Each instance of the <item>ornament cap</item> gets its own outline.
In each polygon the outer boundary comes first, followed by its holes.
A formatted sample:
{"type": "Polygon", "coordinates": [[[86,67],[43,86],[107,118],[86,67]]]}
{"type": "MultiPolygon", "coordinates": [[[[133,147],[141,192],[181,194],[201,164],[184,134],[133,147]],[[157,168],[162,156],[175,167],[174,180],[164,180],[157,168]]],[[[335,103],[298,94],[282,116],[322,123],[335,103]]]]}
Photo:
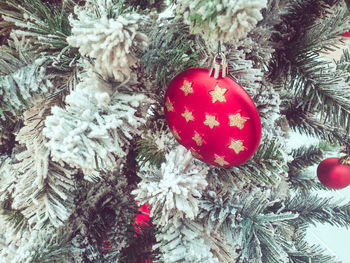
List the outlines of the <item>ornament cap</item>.
{"type": "Polygon", "coordinates": [[[212,75],[214,71],[214,78],[219,78],[221,72],[221,77],[224,78],[227,76],[227,69],[228,67],[226,57],[224,53],[220,52],[221,53],[216,54],[213,60],[212,65],[209,71],[209,76],[213,76],[212,75]]]}
{"type": "Polygon", "coordinates": [[[349,165],[350,161],[350,156],[345,155],[345,156],[340,157],[339,159],[339,163],[345,165],[349,165]]]}

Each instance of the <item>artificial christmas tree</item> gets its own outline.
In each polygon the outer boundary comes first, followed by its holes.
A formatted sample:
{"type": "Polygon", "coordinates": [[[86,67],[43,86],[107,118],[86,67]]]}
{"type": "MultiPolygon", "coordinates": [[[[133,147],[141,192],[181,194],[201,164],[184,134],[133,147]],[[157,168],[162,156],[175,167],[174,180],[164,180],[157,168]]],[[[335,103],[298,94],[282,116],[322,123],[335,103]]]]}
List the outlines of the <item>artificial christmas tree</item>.
{"type": "MultiPolygon", "coordinates": [[[[190,1],[120,0],[0,0],[0,263],[36,262],[123,263],[149,262],[226,263],[315,262],[332,263],[340,261],[320,247],[307,244],[305,234],[308,226],[316,222],[342,226],[350,226],[350,205],[317,195],[316,189],[328,190],[317,180],[316,167],[311,175],[306,168],[320,163],[327,148],[322,146],[332,144],[347,157],[350,153],[350,111],[349,52],[345,50],[341,59],[334,64],[324,58],[323,53],[337,48],[350,26],[349,1],[337,0],[194,0],[190,1]],[[233,138],[226,146],[234,157],[247,150],[246,141],[254,139],[247,158],[231,167],[226,167],[224,159],[219,159],[215,167],[193,158],[191,151],[178,144],[171,132],[190,127],[197,117],[189,100],[178,113],[181,123],[168,128],[165,117],[176,107],[166,102],[170,95],[166,95],[167,88],[176,76],[192,68],[206,68],[217,54],[225,54],[228,64],[226,77],[238,84],[247,92],[253,114],[237,109],[243,102],[227,96],[230,88],[210,86],[206,93],[208,106],[227,102],[226,119],[203,119],[201,125],[215,134],[216,122],[224,120],[232,130],[218,135],[218,139],[233,138]],[[293,149],[286,143],[293,130],[319,138],[323,142],[316,146],[293,149]],[[139,213],[138,207],[148,203],[150,220],[135,233],[135,219],[139,213]],[[240,137],[242,132],[249,134],[247,138],[240,137]]],[[[201,88],[187,79],[178,85],[185,99],[201,88]]],[[[200,140],[202,130],[188,137],[195,147],[206,143],[200,140]]],[[[206,105],[200,113],[211,115],[206,105]]],[[[201,81],[206,82],[210,75],[207,71],[201,81]]]]}

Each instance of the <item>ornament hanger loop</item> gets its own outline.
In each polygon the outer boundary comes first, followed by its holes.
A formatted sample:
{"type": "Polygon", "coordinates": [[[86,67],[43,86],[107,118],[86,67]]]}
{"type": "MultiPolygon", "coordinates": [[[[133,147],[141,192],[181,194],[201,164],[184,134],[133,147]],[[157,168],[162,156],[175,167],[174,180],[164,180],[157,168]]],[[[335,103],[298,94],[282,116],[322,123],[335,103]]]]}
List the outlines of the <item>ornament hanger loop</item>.
{"type": "Polygon", "coordinates": [[[213,60],[212,65],[209,71],[209,76],[211,76],[214,70],[214,78],[219,78],[221,72],[221,77],[224,78],[227,76],[227,62],[225,54],[222,52],[221,51],[221,45],[219,40],[218,45],[218,52],[215,56],[213,60]]]}

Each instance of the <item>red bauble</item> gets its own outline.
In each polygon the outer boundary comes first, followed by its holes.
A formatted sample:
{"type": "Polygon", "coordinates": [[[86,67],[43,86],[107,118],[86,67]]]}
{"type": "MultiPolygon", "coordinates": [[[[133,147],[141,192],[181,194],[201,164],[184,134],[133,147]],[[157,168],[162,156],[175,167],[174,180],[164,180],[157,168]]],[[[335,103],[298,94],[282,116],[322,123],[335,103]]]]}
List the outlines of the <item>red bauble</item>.
{"type": "Polygon", "coordinates": [[[337,189],[341,189],[347,187],[350,183],[350,166],[346,164],[343,164],[339,162],[339,158],[328,158],[324,160],[318,165],[317,171],[317,175],[321,183],[325,186],[329,188],[337,189]]]}
{"type": "Polygon", "coordinates": [[[137,235],[142,228],[145,227],[149,226],[150,216],[149,217],[150,211],[150,209],[147,203],[146,203],[137,209],[142,213],[136,215],[134,224],[135,232],[135,236],[137,236],[137,235]]]}
{"type": "Polygon", "coordinates": [[[261,124],[258,112],[251,98],[239,84],[229,77],[221,78],[223,77],[215,78],[209,75],[209,69],[205,68],[191,68],[177,75],[171,82],[166,92],[164,100],[165,118],[170,129],[177,141],[191,151],[193,156],[206,163],[217,166],[222,167],[238,166],[248,160],[255,152],[259,144],[261,136],[261,124]]]}

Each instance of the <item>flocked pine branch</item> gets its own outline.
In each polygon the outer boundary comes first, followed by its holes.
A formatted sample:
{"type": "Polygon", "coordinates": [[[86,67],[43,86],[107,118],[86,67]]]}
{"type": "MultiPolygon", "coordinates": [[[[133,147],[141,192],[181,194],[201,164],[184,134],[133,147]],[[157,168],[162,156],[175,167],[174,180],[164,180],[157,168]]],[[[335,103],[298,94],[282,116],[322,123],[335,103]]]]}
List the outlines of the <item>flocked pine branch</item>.
{"type": "Polygon", "coordinates": [[[40,263],[59,262],[66,263],[70,262],[68,246],[69,238],[69,234],[65,233],[63,229],[56,229],[48,227],[45,231],[35,230],[24,232],[20,239],[11,239],[9,238],[0,243],[0,263],[40,263]]]}
{"type": "Polygon", "coordinates": [[[10,25],[14,25],[18,28],[12,31],[12,32],[18,36],[31,39],[33,45],[27,49],[36,55],[36,58],[40,58],[46,55],[46,59],[51,60],[50,65],[61,70],[70,70],[78,55],[75,49],[70,48],[65,38],[70,35],[71,28],[68,19],[68,15],[64,8],[56,6],[52,7],[39,0],[1,0],[0,3],[5,8],[0,8],[0,13],[5,21],[10,25]]]}
{"type": "Polygon", "coordinates": [[[305,240],[306,233],[308,225],[306,224],[299,224],[301,225],[295,226],[295,230],[293,236],[294,241],[295,239],[295,246],[292,247],[296,249],[291,249],[287,252],[289,256],[291,263],[307,263],[311,262],[326,263],[340,263],[340,260],[335,256],[329,255],[327,250],[318,245],[309,245],[305,240]]]}
{"type": "Polygon", "coordinates": [[[132,6],[136,8],[140,8],[142,10],[152,11],[152,10],[156,9],[158,13],[162,11],[166,8],[166,4],[164,0],[127,0],[129,1],[124,1],[124,5],[125,4],[132,6]]]}
{"type": "Polygon", "coordinates": [[[0,75],[7,75],[15,72],[21,68],[34,62],[32,54],[25,52],[23,52],[30,43],[24,39],[22,40],[18,39],[16,35],[10,35],[13,37],[7,41],[7,45],[0,46],[0,75]]]}
{"type": "Polygon", "coordinates": [[[339,127],[334,126],[325,121],[321,120],[312,113],[306,111],[299,105],[291,105],[287,110],[283,111],[287,119],[290,126],[293,130],[298,131],[307,135],[314,136],[331,143],[335,143],[346,146],[348,148],[350,148],[350,138],[345,130],[339,127]]]}
{"type": "Polygon", "coordinates": [[[46,118],[43,133],[48,139],[47,146],[51,151],[51,155],[52,159],[62,164],[66,163],[72,167],[80,168],[85,173],[86,179],[91,180],[100,176],[98,171],[112,171],[116,163],[116,157],[122,158],[126,156],[126,151],[125,146],[129,145],[133,135],[142,133],[138,128],[145,123],[145,119],[135,114],[143,105],[151,102],[142,94],[131,94],[112,91],[113,87],[109,84],[104,82],[100,82],[94,74],[90,72],[90,78],[87,73],[83,75],[84,81],[79,82],[75,90],[70,93],[66,98],[67,105],[64,109],[57,106],[52,108],[52,115],[46,118]]]}
{"type": "Polygon", "coordinates": [[[315,53],[311,52],[300,55],[299,63],[301,63],[297,73],[288,85],[295,91],[295,96],[304,99],[301,100],[303,109],[310,112],[318,112],[321,114],[320,118],[335,126],[345,128],[348,132],[350,125],[350,107],[349,84],[346,79],[346,74],[339,72],[332,72],[328,65],[328,62],[315,53]]]}
{"type": "Polygon", "coordinates": [[[240,232],[239,236],[240,240],[241,251],[236,262],[289,262],[286,250],[291,245],[290,234],[286,232],[289,227],[291,221],[298,217],[298,213],[280,211],[276,213],[269,212],[269,207],[273,206],[279,200],[270,200],[270,192],[258,190],[257,189],[250,192],[244,193],[242,197],[239,197],[245,202],[242,202],[242,207],[237,211],[242,215],[238,221],[240,232]]]}
{"type": "Polygon", "coordinates": [[[136,159],[139,163],[142,166],[147,164],[153,166],[160,168],[162,163],[166,161],[165,157],[168,152],[173,148],[174,148],[176,143],[173,138],[171,133],[167,130],[162,129],[154,131],[149,130],[142,134],[140,139],[139,139],[135,148],[137,152],[137,156],[136,159]]]}
{"type": "Polygon", "coordinates": [[[263,19],[261,12],[261,9],[265,8],[267,4],[267,1],[252,0],[248,2],[243,0],[233,1],[227,1],[217,0],[208,2],[208,1],[199,0],[191,1],[186,0],[182,1],[177,1],[176,11],[177,15],[183,17],[184,22],[189,25],[192,33],[197,34],[201,34],[205,39],[215,41],[221,40],[226,41],[245,37],[249,31],[253,29],[259,21],[263,19]]]}
{"type": "Polygon", "coordinates": [[[319,164],[323,159],[324,154],[319,145],[315,146],[313,145],[309,147],[303,146],[299,148],[292,151],[292,155],[293,159],[292,161],[288,163],[289,171],[288,181],[290,182],[292,187],[298,189],[302,190],[319,189],[326,189],[319,181],[314,174],[310,173],[311,172],[306,171],[307,168],[313,165],[319,164]]]}
{"type": "Polygon", "coordinates": [[[72,214],[74,206],[74,183],[72,179],[73,170],[59,165],[50,160],[50,150],[45,146],[46,140],[41,133],[44,126],[44,119],[52,105],[51,101],[38,102],[33,108],[25,112],[24,128],[23,126],[16,136],[17,141],[25,146],[24,150],[16,155],[17,162],[13,165],[13,170],[17,173],[15,187],[12,196],[13,200],[11,206],[14,209],[19,210],[28,221],[31,227],[40,228],[49,223],[56,227],[62,226],[67,219],[72,214]]]}
{"type": "Polygon", "coordinates": [[[139,31],[139,21],[147,19],[136,13],[129,13],[123,14],[115,18],[108,18],[106,14],[101,13],[99,18],[92,11],[76,8],[76,13],[77,19],[70,17],[70,23],[72,27],[72,35],[67,38],[69,45],[73,47],[79,48],[79,53],[84,56],[94,59],[95,70],[105,78],[113,78],[118,81],[122,82],[130,79],[132,68],[138,63],[137,54],[147,46],[147,36],[139,31]]]}
{"type": "Polygon", "coordinates": [[[154,262],[162,262],[177,263],[181,262],[186,263],[199,263],[203,262],[210,263],[219,263],[220,261],[216,258],[211,250],[210,237],[205,235],[205,230],[202,225],[190,220],[182,219],[173,224],[168,224],[160,228],[160,232],[155,235],[158,242],[153,248],[155,249],[159,249],[160,253],[157,260],[154,262]]]}
{"type": "Polygon", "coordinates": [[[125,262],[120,259],[125,258],[130,241],[135,239],[135,230],[132,224],[135,219],[136,211],[136,204],[130,193],[126,178],[120,172],[121,161],[116,166],[114,171],[105,175],[103,179],[96,183],[95,182],[81,181],[77,184],[79,193],[77,197],[77,208],[71,218],[71,224],[74,230],[71,237],[69,249],[74,256],[70,262],[82,262],[86,263],[105,262],[125,262]],[[107,242],[109,242],[109,249],[105,248],[107,242]]]}
{"type": "Polygon", "coordinates": [[[199,55],[200,51],[198,46],[201,42],[201,40],[190,34],[188,27],[178,20],[172,21],[165,21],[157,27],[155,27],[150,33],[150,39],[152,39],[147,50],[143,56],[142,61],[145,65],[145,69],[147,74],[156,80],[156,83],[164,87],[169,84],[170,80],[183,70],[199,65],[199,55]]]}
{"type": "MultiPolygon", "coordinates": [[[[348,12],[343,4],[340,1],[339,4],[342,6],[338,9],[335,3],[334,5],[327,3],[330,5],[326,9],[324,4],[322,7],[322,11],[325,13],[315,20],[310,26],[306,27],[303,35],[299,39],[294,45],[295,50],[300,54],[309,50],[312,50],[317,52],[324,51],[334,51],[340,47],[341,41],[340,43],[341,34],[347,31],[350,23],[348,12]]],[[[325,2],[333,2],[331,1],[323,1],[325,2]]]]}
{"type": "Polygon", "coordinates": [[[178,146],[166,156],[166,162],[162,164],[160,169],[154,168],[148,168],[145,174],[140,174],[142,180],[138,185],[138,189],[132,191],[136,198],[141,204],[147,202],[151,208],[150,216],[159,218],[158,225],[163,226],[181,219],[187,218],[194,220],[199,211],[198,204],[203,191],[207,185],[206,176],[208,169],[194,163],[191,152],[186,150],[183,146],[178,146]]]}
{"type": "Polygon", "coordinates": [[[317,146],[313,145],[309,147],[302,146],[298,148],[293,150],[292,153],[293,161],[289,162],[288,167],[289,165],[289,168],[297,169],[299,170],[304,169],[312,165],[317,164],[323,159],[323,153],[321,149],[317,146]]]}
{"type": "Polygon", "coordinates": [[[340,70],[350,72],[350,54],[349,49],[344,49],[341,57],[338,62],[337,60],[336,62],[337,70],[340,70]]]}
{"type": "Polygon", "coordinates": [[[45,68],[41,67],[40,69],[36,64],[32,64],[21,68],[13,73],[5,76],[0,76],[0,96],[2,96],[2,99],[0,103],[0,115],[3,120],[5,120],[6,116],[10,114],[15,115],[19,115],[26,109],[35,104],[38,99],[42,98],[44,94],[49,92],[52,87],[50,82],[44,80],[45,76],[45,68]]]}
{"type": "Polygon", "coordinates": [[[287,165],[286,160],[283,159],[283,155],[280,149],[283,145],[276,140],[272,139],[264,144],[261,144],[252,159],[245,163],[239,166],[224,170],[223,172],[239,180],[245,180],[256,183],[264,185],[274,185],[280,182],[283,177],[287,177],[288,166],[287,165]]]}
{"type": "Polygon", "coordinates": [[[335,200],[331,197],[322,197],[303,192],[299,192],[290,198],[286,203],[285,207],[285,211],[290,211],[294,213],[298,213],[299,215],[298,221],[302,223],[310,223],[314,224],[319,223],[328,223],[332,225],[343,227],[349,227],[350,221],[350,203],[339,202],[339,200],[335,200]]]}

